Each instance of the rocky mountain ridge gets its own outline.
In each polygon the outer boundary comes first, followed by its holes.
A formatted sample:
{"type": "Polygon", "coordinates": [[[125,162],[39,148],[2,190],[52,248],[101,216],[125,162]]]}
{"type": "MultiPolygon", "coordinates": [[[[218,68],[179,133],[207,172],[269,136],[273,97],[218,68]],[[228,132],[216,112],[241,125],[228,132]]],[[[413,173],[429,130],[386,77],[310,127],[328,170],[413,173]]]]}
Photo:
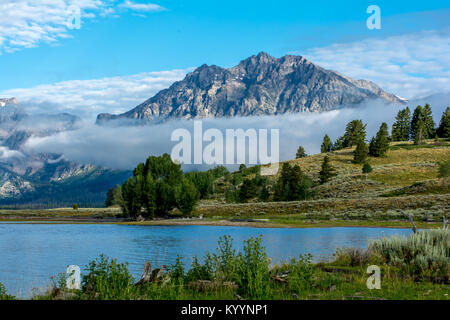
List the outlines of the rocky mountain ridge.
{"type": "Polygon", "coordinates": [[[96,122],[100,124],[110,120],[124,119],[156,123],[172,119],[196,119],[213,117],[254,116],[304,112],[318,112],[329,111],[344,106],[352,106],[371,99],[380,99],[388,103],[405,104],[405,100],[384,91],[374,83],[366,80],[354,80],[336,72],[322,68],[300,56],[289,55],[279,58],[275,58],[263,52],[243,61],[233,68],[227,69],[216,66],[203,65],[187,75],[182,81],[175,82],[170,88],[161,91],[154,96],[135,108],[121,115],[100,114],[96,122]]]}

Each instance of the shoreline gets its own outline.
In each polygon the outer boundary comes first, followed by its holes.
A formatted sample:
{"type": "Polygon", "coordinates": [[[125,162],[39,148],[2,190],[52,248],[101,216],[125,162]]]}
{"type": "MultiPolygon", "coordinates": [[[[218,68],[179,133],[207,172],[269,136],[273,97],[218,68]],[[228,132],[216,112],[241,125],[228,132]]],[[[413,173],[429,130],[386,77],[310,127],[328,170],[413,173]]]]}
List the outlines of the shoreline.
{"type": "MultiPolygon", "coordinates": [[[[293,223],[278,222],[267,219],[199,219],[194,218],[188,219],[184,218],[164,219],[140,221],[124,221],[124,219],[119,219],[105,218],[101,219],[93,218],[68,218],[50,217],[46,218],[42,217],[25,217],[8,219],[0,218],[0,224],[43,224],[50,225],[73,224],[83,224],[92,225],[96,224],[134,226],[201,226],[224,227],[242,227],[265,228],[296,228],[300,229],[315,228],[375,228],[398,229],[411,229],[411,224],[406,221],[377,221],[355,220],[326,220],[304,221],[293,223]]],[[[429,229],[441,227],[441,222],[416,222],[416,226],[420,229],[429,229]]]]}

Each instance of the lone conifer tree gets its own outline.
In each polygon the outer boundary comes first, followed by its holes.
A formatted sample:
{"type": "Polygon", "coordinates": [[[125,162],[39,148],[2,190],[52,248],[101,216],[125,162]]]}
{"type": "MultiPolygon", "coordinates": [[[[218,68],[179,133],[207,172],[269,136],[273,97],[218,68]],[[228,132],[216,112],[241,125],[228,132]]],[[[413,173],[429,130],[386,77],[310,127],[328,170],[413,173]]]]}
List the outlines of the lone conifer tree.
{"type": "Polygon", "coordinates": [[[366,143],[362,139],[358,141],[356,148],[354,152],[354,158],[353,162],[358,164],[362,164],[365,163],[368,155],[368,151],[369,151],[366,143]]]}
{"type": "Polygon", "coordinates": [[[412,121],[411,119],[410,134],[411,138],[416,142],[416,140],[421,140],[434,138],[435,134],[435,124],[432,116],[432,112],[430,107],[428,104],[424,106],[426,107],[417,106],[413,114],[412,121]],[[423,126],[420,131],[422,136],[417,139],[415,136],[416,132],[419,132],[418,127],[419,121],[421,121],[423,126]]]}
{"type": "Polygon", "coordinates": [[[395,141],[408,141],[409,139],[409,133],[411,118],[411,113],[409,107],[407,107],[404,109],[399,111],[396,117],[396,122],[393,124],[392,129],[392,140],[395,141]]]}
{"type": "Polygon", "coordinates": [[[299,146],[299,147],[296,154],[296,159],[302,158],[307,156],[307,155],[303,147],[301,146],[299,146]]]}
{"type": "Polygon", "coordinates": [[[326,134],[324,137],[323,142],[321,146],[321,153],[326,153],[331,151],[332,149],[332,143],[330,137],[326,134]]]}
{"type": "Polygon", "coordinates": [[[357,144],[359,140],[365,140],[366,136],[366,126],[367,125],[363,124],[362,120],[353,120],[347,124],[346,129],[344,136],[343,144],[344,148],[352,147],[353,146],[357,144]]]}
{"type": "Polygon", "coordinates": [[[426,104],[423,109],[423,117],[425,133],[425,139],[429,139],[434,138],[434,137],[436,133],[435,127],[435,123],[433,117],[431,108],[429,104],[426,104]]]}
{"type": "Polygon", "coordinates": [[[325,156],[323,161],[322,163],[321,170],[319,173],[319,175],[320,183],[323,184],[329,181],[332,177],[336,176],[335,169],[331,164],[328,156],[329,155],[325,156]]]}
{"type": "Polygon", "coordinates": [[[439,128],[437,129],[437,133],[440,138],[450,138],[450,109],[448,106],[442,116],[441,120],[440,121],[439,128]]]}
{"type": "Polygon", "coordinates": [[[385,156],[388,150],[389,146],[389,139],[388,128],[387,124],[383,122],[376,136],[377,137],[372,138],[372,139],[369,146],[369,154],[372,156],[376,157],[380,157],[385,156]]]}

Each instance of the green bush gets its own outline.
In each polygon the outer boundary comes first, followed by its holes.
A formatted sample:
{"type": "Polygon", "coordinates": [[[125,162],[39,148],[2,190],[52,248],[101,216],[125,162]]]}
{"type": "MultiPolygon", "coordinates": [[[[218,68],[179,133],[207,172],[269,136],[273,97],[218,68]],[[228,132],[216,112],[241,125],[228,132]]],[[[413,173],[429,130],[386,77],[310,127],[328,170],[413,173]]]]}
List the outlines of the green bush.
{"type": "Polygon", "coordinates": [[[362,168],[362,173],[367,174],[372,172],[373,170],[371,166],[369,165],[371,164],[365,163],[362,168]]]}
{"type": "Polygon", "coordinates": [[[265,249],[262,245],[262,238],[261,236],[257,238],[252,238],[244,241],[243,251],[238,254],[237,259],[236,281],[239,286],[241,293],[252,299],[263,299],[268,297],[270,288],[269,273],[269,263],[265,249]]]}
{"type": "Polygon", "coordinates": [[[447,230],[439,229],[437,230],[421,231],[414,234],[407,238],[403,237],[395,236],[391,238],[383,238],[370,242],[369,248],[375,252],[379,253],[387,264],[400,268],[411,275],[426,276],[446,276],[449,274],[450,260],[450,232],[447,230]]]}
{"type": "Polygon", "coordinates": [[[205,280],[230,281],[236,283],[239,287],[239,293],[250,299],[262,299],[268,297],[270,288],[269,273],[269,263],[265,249],[262,245],[262,237],[254,238],[244,241],[244,245],[241,252],[237,252],[233,247],[233,242],[231,236],[224,236],[219,239],[217,250],[214,254],[207,253],[205,257],[205,262],[203,265],[199,264],[197,258],[194,258],[192,268],[187,274],[188,281],[205,280]]]}
{"type": "Polygon", "coordinates": [[[308,254],[304,255],[300,255],[298,260],[296,259],[291,259],[290,264],[290,272],[288,276],[288,285],[291,291],[296,292],[300,292],[303,290],[311,289],[313,285],[314,267],[312,263],[312,255],[308,254]]]}
{"type": "Polygon", "coordinates": [[[87,269],[88,273],[87,275],[83,276],[83,292],[87,294],[90,299],[111,300],[129,299],[132,297],[134,290],[134,280],[132,276],[129,272],[127,263],[122,264],[118,263],[116,259],[110,259],[102,254],[100,258],[90,262],[87,269]]]}
{"type": "Polygon", "coordinates": [[[374,257],[374,251],[357,248],[339,248],[334,255],[335,260],[334,262],[340,265],[355,267],[356,266],[364,266],[368,265],[372,261],[373,263],[374,257]]]}

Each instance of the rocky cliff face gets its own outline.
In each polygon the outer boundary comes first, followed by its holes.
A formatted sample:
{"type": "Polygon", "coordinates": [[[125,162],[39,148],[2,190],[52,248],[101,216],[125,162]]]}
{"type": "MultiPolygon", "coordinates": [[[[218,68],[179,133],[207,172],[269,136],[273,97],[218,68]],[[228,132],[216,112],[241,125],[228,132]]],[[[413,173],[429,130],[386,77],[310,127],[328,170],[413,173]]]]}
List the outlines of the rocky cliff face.
{"type": "Polygon", "coordinates": [[[156,95],[130,111],[120,115],[100,114],[97,119],[98,123],[115,119],[124,119],[143,120],[147,122],[158,122],[173,118],[193,119],[211,117],[254,116],[259,115],[272,115],[297,112],[317,112],[328,111],[346,105],[353,105],[371,99],[382,99],[387,102],[402,104],[406,102],[395,95],[385,92],[372,82],[364,80],[354,80],[336,72],[324,69],[302,57],[289,55],[278,59],[264,53],[260,53],[245,60],[235,67],[227,69],[216,66],[210,66],[204,65],[187,75],[184,80],[174,83],[170,88],[161,91],[156,95]]]}

